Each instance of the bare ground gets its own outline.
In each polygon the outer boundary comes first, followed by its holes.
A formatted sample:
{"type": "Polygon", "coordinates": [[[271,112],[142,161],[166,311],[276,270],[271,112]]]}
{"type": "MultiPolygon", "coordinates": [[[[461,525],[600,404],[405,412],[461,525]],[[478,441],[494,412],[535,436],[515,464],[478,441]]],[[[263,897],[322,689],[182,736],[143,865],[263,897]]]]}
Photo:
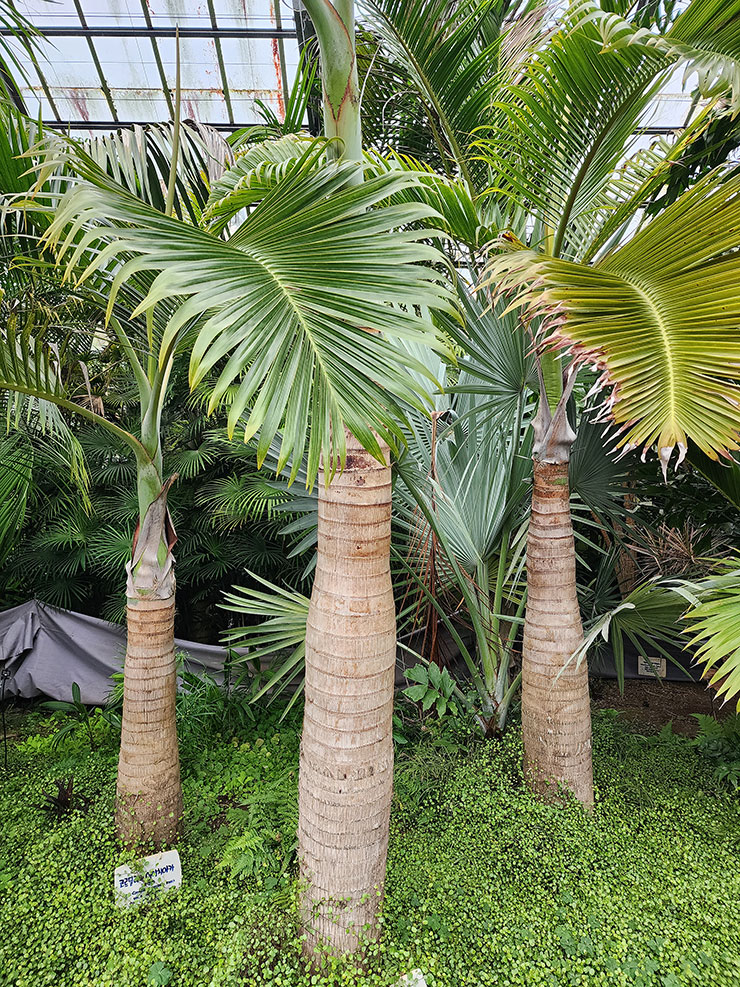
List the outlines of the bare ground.
{"type": "Polygon", "coordinates": [[[666,681],[647,679],[626,679],[624,693],[620,695],[617,680],[595,679],[591,680],[592,705],[594,709],[619,709],[622,718],[641,731],[655,732],[672,720],[674,732],[694,737],[697,732],[697,721],[691,714],[702,713],[722,718],[734,712],[734,703],[723,705],[716,700],[715,694],[702,683],[666,681]]]}

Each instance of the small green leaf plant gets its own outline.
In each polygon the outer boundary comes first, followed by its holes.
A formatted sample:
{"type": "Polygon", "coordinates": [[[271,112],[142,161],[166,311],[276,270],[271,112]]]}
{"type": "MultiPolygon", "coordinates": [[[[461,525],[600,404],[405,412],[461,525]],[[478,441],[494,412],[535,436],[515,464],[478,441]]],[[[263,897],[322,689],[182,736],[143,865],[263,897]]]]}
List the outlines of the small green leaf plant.
{"type": "Polygon", "coordinates": [[[420,703],[423,712],[427,712],[433,707],[440,719],[447,714],[457,716],[459,712],[459,706],[455,699],[456,685],[446,668],[440,668],[435,662],[426,664],[418,664],[405,672],[407,680],[414,683],[402,691],[412,701],[420,703]]]}
{"type": "Polygon", "coordinates": [[[82,733],[88,741],[91,750],[95,750],[99,745],[101,738],[109,728],[120,728],[120,717],[114,709],[96,707],[91,710],[81,701],[81,691],[78,683],[72,682],[72,701],[50,700],[40,704],[42,708],[67,715],[68,719],[52,738],[52,749],[56,749],[65,737],[82,733]]]}
{"type": "Polygon", "coordinates": [[[172,970],[169,968],[160,960],[153,963],[148,971],[147,985],[152,985],[152,987],[166,987],[171,981],[173,974],[172,970]]]}
{"type": "Polygon", "coordinates": [[[715,765],[714,777],[718,782],[736,792],[740,790],[740,715],[736,714],[723,721],[718,720],[711,716],[703,714],[693,714],[699,723],[699,734],[693,742],[701,754],[715,765]]]}

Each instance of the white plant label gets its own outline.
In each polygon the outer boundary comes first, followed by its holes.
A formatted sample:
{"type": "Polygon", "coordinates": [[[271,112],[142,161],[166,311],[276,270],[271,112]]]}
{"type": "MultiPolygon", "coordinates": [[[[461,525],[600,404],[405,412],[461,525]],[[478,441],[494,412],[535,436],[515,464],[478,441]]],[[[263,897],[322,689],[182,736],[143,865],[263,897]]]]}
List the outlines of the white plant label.
{"type": "Polygon", "coordinates": [[[638,675],[643,676],[665,678],[667,673],[665,657],[658,658],[639,655],[637,666],[638,675]]]}
{"type": "Polygon", "coordinates": [[[417,969],[413,969],[398,981],[397,987],[427,987],[427,982],[421,970],[417,969]]]}
{"type": "Polygon", "coordinates": [[[181,862],[177,850],[170,850],[141,858],[134,866],[122,865],[116,868],[114,874],[114,894],[117,905],[128,906],[141,899],[150,891],[162,892],[180,886],[182,882],[181,862]]]}

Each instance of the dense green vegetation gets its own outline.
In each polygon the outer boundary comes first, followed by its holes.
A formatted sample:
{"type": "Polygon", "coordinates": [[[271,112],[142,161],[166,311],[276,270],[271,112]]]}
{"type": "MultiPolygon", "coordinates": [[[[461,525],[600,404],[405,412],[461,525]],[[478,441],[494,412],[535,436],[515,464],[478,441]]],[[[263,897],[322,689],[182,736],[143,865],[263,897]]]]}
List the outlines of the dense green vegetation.
{"type": "MultiPolygon", "coordinates": [[[[502,740],[473,742],[445,723],[419,733],[417,721],[404,719],[407,743],[398,749],[383,941],[371,947],[371,974],[333,963],[317,977],[301,961],[296,906],[295,824],[299,717],[263,717],[220,735],[222,720],[200,718],[198,730],[181,730],[186,824],[179,850],[183,866],[183,888],[122,912],[113,901],[113,868],[132,857],[118,846],[112,822],[117,737],[103,728],[101,745],[91,753],[82,729],[52,747],[54,724],[37,712],[26,718],[23,738],[13,744],[0,796],[1,839],[0,982],[9,987],[87,987],[246,985],[389,985],[412,968],[422,968],[430,987],[609,984],[637,987],[731,986],[740,980],[740,873],[737,844],[740,804],[692,742],[665,731],[650,738],[628,733],[610,711],[595,717],[596,807],[592,817],[577,806],[546,807],[522,785],[519,730],[515,725],[502,740]],[[73,775],[75,791],[91,800],[88,810],[73,810],[59,818],[39,807],[57,779],[73,775]]],[[[198,719],[192,704],[180,724],[198,719]]]]}
{"type": "Polygon", "coordinates": [[[0,800],[0,985],[389,987],[417,968],[429,987],[616,984],[625,987],[729,987],[740,982],[739,850],[740,720],[699,717],[699,739],[629,732],[612,710],[591,719],[588,664],[610,647],[621,687],[627,653],[673,661],[687,642],[719,696],[740,696],[738,513],[740,506],[740,173],[731,155],[738,147],[740,0],[458,0],[304,0],[318,44],[305,47],[282,121],[263,105],[264,123],[227,136],[181,118],[179,48],[171,121],[83,139],[47,133],[21,106],[8,37],[33,54],[39,40],[9,0],[0,0],[0,392],[7,434],[0,436],[0,605],[33,597],[127,623],[127,661],[106,710],[87,710],[80,690],[15,716],[0,800]],[[183,887],[123,910],[113,899],[114,868],[174,842],[183,858],[183,887]],[[185,637],[250,648],[247,674],[227,660],[225,689],[175,662],[175,627],[185,637]],[[688,109],[681,129],[636,139],[681,64],[688,109]],[[393,692],[400,648],[407,663],[405,688],[393,692]]]}

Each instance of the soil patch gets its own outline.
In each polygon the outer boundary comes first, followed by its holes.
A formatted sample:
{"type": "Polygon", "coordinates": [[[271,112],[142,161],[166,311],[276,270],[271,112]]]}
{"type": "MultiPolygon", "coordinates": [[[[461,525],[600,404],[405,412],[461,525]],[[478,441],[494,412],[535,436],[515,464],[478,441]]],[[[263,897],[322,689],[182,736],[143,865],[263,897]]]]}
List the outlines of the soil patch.
{"type": "Polygon", "coordinates": [[[717,700],[715,692],[702,683],[668,681],[649,679],[626,679],[624,686],[624,694],[620,693],[617,680],[593,678],[591,682],[592,705],[594,709],[618,709],[622,719],[644,732],[656,732],[669,722],[673,723],[673,731],[693,738],[697,733],[697,722],[693,714],[700,713],[723,718],[734,713],[734,702],[723,704],[717,700]]]}

